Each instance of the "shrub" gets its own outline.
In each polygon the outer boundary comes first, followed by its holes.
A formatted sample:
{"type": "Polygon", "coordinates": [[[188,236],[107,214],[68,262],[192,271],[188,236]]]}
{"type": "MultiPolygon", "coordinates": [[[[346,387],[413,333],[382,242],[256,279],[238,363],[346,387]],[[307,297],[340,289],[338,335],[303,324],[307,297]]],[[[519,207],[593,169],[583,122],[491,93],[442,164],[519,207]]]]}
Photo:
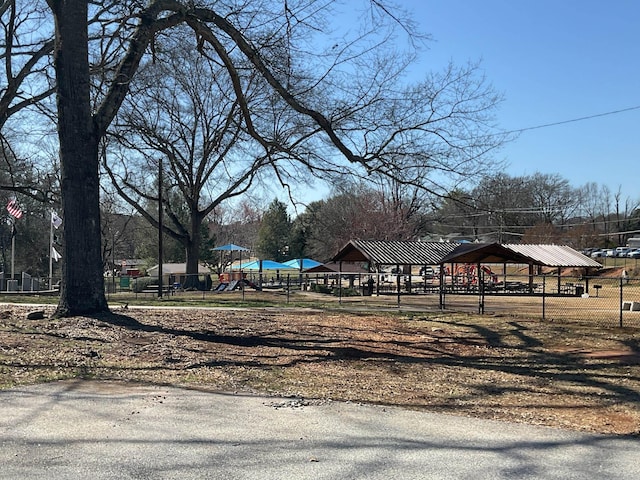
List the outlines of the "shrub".
{"type": "Polygon", "coordinates": [[[139,293],[144,290],[148,289],[149,285],[158,285],[158,277],[139,277],[134,279],[132,283],[132,288],[135,293],[139,293]]]}
{"type": "Polygon", "coordinates": [[[332,292],[332,287],[326,285],[318,284],[311,284],[311,290],[318,293],[329,294],[333,293],[332,292]]]}

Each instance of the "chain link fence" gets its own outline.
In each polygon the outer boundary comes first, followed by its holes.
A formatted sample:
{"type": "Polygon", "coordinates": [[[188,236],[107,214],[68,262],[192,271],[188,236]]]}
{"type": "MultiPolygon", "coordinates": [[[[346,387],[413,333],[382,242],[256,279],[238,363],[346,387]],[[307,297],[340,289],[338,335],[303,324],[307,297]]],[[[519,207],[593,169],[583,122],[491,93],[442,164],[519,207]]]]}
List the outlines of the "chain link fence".
{"type": "Polygon", "coordinates": [[[261,300],[275,302],[304,304],[333,303],[353,308],[403,310],[431,312],[441,311],[522,317],[552,321],[570,320],[590,322],[597,326],[608,327],[640,327],[640,278],[600,277],[560,277],[553,275],[525,276],[510,276],[497,282],[484,283],[481,290],[477,285],[460,283],[440,288],[439,279],[401,275],[327,273],[319,275],[294,274],[242,274],[238,273],[221,282],[217,275],[175,276],[164,279],[160,293],[158,279],[153,277],[126,277],[105,279],[107,297],[111,302],[131,298],[151,300],[160,296],[178,301],[182,300],[215,302],[221,300],[232,301],[261,300]]]}
{"type": "Polygon", "coordinates": [[[591,322],[595,325],[610,327],[640,327],[640,278],[632,277],[560,277],[559,276],[510,277],[509,281],[501,285],[485,287],[482,292],[473,285],[465,291],[457,290],[445,290],[441,304],[446,310],[526,317],[552,321],[571,320],[591,322]]]}

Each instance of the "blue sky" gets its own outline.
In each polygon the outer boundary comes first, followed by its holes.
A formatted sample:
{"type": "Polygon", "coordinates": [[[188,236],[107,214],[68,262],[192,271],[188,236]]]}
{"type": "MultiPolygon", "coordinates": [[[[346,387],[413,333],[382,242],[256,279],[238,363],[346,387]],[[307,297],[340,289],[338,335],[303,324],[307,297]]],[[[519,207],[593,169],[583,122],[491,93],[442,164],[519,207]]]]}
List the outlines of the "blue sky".
{"type": "Polygon", "coordinates": [[[624,199],[639,200],[640,194],[640,1],[634,0],[448,0],[408,0],[401,3],[414,13],[413,17],[421,31],[431,35],[432,39],[414,71],[439,69],[450,60],[457,64],[481,60],[481,69],[497,91],[503,92],[505,99],[497,115],[498,125],[506,131],[517,130],[635,108],[624,112],[522,132],[515,141],[505,146],[496,156],[508,163],[507,174],[524,175],[538,172],[563,175],[575,188],[591,181],[608,186],[614,194],[620,187],[624,199]]]}

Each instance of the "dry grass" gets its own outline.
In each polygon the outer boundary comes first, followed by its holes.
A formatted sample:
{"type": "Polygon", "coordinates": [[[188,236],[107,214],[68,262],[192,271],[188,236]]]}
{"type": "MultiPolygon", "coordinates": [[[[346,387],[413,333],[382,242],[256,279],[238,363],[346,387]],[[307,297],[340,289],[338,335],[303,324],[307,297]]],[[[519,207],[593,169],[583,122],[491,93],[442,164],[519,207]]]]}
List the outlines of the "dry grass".
{"type": "Polygon", "coordinates": [[[255,392],[311,398],[380,403],[449,413],[616,434],[639,434],[640,417],[640,344],[637,329],[596,329],[585,323],[562,323],[504,317],[451,314],[377,314],[340,311],[314,311],[309,309],[123,310],[113,317],[26,320],[27,307],[9,307],[0,315],[0,387],[5,387],[66,378],[85,378],[159,383],[227,391],[255,392]]]}

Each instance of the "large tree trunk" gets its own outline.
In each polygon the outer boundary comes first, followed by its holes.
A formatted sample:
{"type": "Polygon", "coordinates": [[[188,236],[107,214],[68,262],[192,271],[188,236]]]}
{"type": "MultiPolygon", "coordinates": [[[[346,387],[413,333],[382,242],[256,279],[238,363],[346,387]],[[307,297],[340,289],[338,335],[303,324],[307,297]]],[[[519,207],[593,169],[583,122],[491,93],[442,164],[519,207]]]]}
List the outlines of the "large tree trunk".
{"type": "Polygon", "coordinates": [[[104,279],[102,270],[100,216],[99,201],[98,146],[99,138],[91,115],[87,28],[87,0],[49,0],[56,21],[55,67],[57,79],[58,125],[60,149],[62,204],[64,223],[64,237],[61,298],[55,315],[70,316],[96,313],[109,311],[104,291],[104,279]]]}
{"type": "Polygon", "coordinates": [[[191,217],[191,234],[185,243],[186,259],[186,271],[187,277],[184,286],[186,288],[195,288],[200,289],[201,287],[198,276],[199,270],[200,245],[201,239],[200,230],[202,222],[201,218],[197,213],[193,213],[191,217]]]}

